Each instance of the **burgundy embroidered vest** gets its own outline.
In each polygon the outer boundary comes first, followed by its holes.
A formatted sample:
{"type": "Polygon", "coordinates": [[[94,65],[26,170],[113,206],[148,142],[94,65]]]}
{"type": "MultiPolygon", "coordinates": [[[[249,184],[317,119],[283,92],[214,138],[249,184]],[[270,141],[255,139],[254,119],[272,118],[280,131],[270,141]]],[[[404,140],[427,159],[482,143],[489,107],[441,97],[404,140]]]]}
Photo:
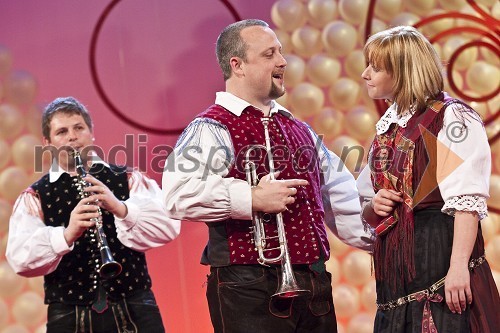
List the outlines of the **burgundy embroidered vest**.
{"type": "MultiPolygon", "coordinates": [[[[309,182],[308,186],[297,188],[296,200],[294,204],[288,206],[288,211],[283,212],[283,218],[290,256],[293,264],[310,264],[319,260],[322,252],[325,260],[329,258],[329,248],[324,221],[324,212],[320,189],[320,171],[318,154],[308,128],[304,123],[288,117],[280,113],[276,113],[270,118],[269,127],[269,132],[276,171],[280,171],[279,179],[305,179],[309,182]]],[[[233,163],[227,176],[239,179],[246,180],[245,161],[245,156],[248,149],[253,149],[252,160],[256,165],[257,174],[259,179],[270,172],[265,148],[256,146],[260,145],[265,146],[264,128],[261,120],[263,116],[261,111],[251,106],[247,107],[239,117],[218,105],[212,105],[198,117],[212,119],[225,126],[231,137],[234,150],[233,163]]],[[[229,253],[229,264],[257,264],[258,255],[253,242],[252,221],[230,219],[223,223],[227,246],[218,246],[214,243],[223,239],[210,236],[208,250],[225,248],[229,253]]],[[[267,236],[277,236],[277,229],[274,221],[275,215],[266,214],[271,218],[270,223],[265,223],[265,231],[267,236]]],[[[272,239],[267,243],[267,248],[279,247],[276,239],[272,239]]],[[[277,257],[277,250],[265,251],[266,257],[277,257]]],[[[208,256],[214,258],[213,254],[208,256]]]]}

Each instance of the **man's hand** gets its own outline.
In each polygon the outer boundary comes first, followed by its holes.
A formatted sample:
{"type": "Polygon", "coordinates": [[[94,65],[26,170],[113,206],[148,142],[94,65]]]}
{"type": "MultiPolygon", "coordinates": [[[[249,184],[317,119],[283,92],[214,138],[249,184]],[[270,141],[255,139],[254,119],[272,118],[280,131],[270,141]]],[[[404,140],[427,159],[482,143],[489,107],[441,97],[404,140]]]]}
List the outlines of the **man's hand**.
{"type": "Polygon", "coordinates": [[[103,183],[89,174],[83,179],[92,185],[84,189],[86,193],[87,192],[90,194],[89,198],[91,198],[95,201],[98,206],[110,212],[117,217],[122,219],[127,215],[128,211],[126,205],[116,197],[110,189],[103,183]]]}
{"type": "MultiPolygon", "coordinates": [[[[298,179],[276,180],[278,179],[271,180],[269,175],[262,177],[257,186],[252,188],[252,210],[267,213],[281,213],[287,209],[287,205],[295,203],[295,196],[298,191],[296,187],[301,186],[305,186],[309,184],[306,180],[298,179]]],[[[279,176],[279,172],[275,172],[275,177],[279,176]]]]}
{"type": "Polygon", "coordinates": [[[71,213],[69,223],[64,232],[64,237],[69,247],[89,228],[95,226],[95,219],[101,218],[98,211],[98,207],[94,204],[95,199],[89,198],[83,198],[75,207],[71,213]]]}
{"type": "Polygon", "coordinates": [[[373,198],[371,204],[373,210],[378,216],[385,217],[389,216],[397,205],[402,202],[403,202],[402,193],[393,190],[381,189],[377,193],[373,198]]]}

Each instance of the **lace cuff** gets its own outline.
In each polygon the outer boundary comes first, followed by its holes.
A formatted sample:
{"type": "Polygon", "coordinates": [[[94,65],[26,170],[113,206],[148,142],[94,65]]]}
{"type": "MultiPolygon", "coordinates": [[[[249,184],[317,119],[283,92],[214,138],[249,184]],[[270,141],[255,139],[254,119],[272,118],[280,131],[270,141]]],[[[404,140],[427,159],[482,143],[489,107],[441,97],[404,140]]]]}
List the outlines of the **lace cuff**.
{"type": "Polygon", "coordinates": [[[487,211],[487,207],[486,198],[481,196],[475,195],[463,195],[461,196],[456,196],[451,198],[446,201],[441,211],[449,215],[454,216],[456,211],[473,212],[477,212],[479,216],[480,221],[488,215],[487,211]]]}

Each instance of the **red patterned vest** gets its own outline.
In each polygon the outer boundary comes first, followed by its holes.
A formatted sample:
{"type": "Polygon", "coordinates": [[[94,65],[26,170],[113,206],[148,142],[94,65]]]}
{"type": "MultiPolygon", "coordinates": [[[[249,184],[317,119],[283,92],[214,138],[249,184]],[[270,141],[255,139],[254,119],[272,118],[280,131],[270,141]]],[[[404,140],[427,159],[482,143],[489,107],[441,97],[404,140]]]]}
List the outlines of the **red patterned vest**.
{"type": "MultiPolygon", "coordinates": [[[[280,171],[279,179],[307,179],[310,185],[298,188],[295,204],[288,206],[288,211],[283,212],[283,219],[292,264],[310,264],[320,260],[321,252],[326,261],[329,256],[329,248],[324,221],[324,211],[320,188],[320,166],[317,151],[308,128],[304,123],[277,112],[271,118],[269,125],[269,132],[276,171],[280,171]]],[[[256,145],[265,145],[264,128],[261,120],[263,116],[262,111],[251,106],[247,107],[239,117],[218,105],[212,105],[198,117],[212,119],[223,125],[228,131],[231,137],[234,150],[234,158],[227,176],[246,180],[245,163],[245,154],[250,147],[255,150],[251,160],[256,164],[258,179],[270,172],[265,149],[254,149],[256,145]]],[[[225,261],[230,260],[225,264],[257,264],[258,255],[253,242],[252,221],[230,219],[218,225],[218,233],[209,231],[209,242],[205,254],[208,258],[208,263],[212,265],[223,265],[225,261]],[[225,233],[225,237],[220,237],[220,233],[225,233]],[[224,241],[228,244],[216,244],[224,241]],[[216,263],[209,258],[215,258],[216,263]]],[[[276,236],[277,232],[273,214],[270,223],[265,224],[266,236],[276,236]]],[[[266,257],[277,257],[277,250],[265,251],[266,257]]],[[[268,241],[268,248],[278,247],[277,240],[268,241]]],[[[217,228],[216,224],[208,223],[209,227],[217,228]]]]}

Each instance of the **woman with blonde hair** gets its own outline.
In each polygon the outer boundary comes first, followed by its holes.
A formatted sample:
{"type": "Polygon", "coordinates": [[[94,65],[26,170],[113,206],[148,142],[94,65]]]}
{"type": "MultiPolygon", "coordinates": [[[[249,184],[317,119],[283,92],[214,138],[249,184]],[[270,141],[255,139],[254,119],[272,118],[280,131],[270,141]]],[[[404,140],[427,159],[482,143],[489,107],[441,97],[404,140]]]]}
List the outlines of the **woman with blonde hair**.
{"type": "Polygon", "coordinates": [[[377,310],[374,332],[492,332],[500,326],[498,313],[500,298],[484,253],[484,244],[479,221],[488,215],[486,201],[488,197],[491,156],[487,138],[481,118],[471,107],[443,91],[443,71],[440,59],[430,42],[415,27],[399,26],[372,35],[365,44],[364,52],[368,65],[362,75],[371,98],[386,100],[391,104],[376,126],[376,135],[369,152],[368,165],[360,174],[357,183],[363,202],[363,222],[374,233],[375,241],[373,253],[377,292],[377,310]]]}

